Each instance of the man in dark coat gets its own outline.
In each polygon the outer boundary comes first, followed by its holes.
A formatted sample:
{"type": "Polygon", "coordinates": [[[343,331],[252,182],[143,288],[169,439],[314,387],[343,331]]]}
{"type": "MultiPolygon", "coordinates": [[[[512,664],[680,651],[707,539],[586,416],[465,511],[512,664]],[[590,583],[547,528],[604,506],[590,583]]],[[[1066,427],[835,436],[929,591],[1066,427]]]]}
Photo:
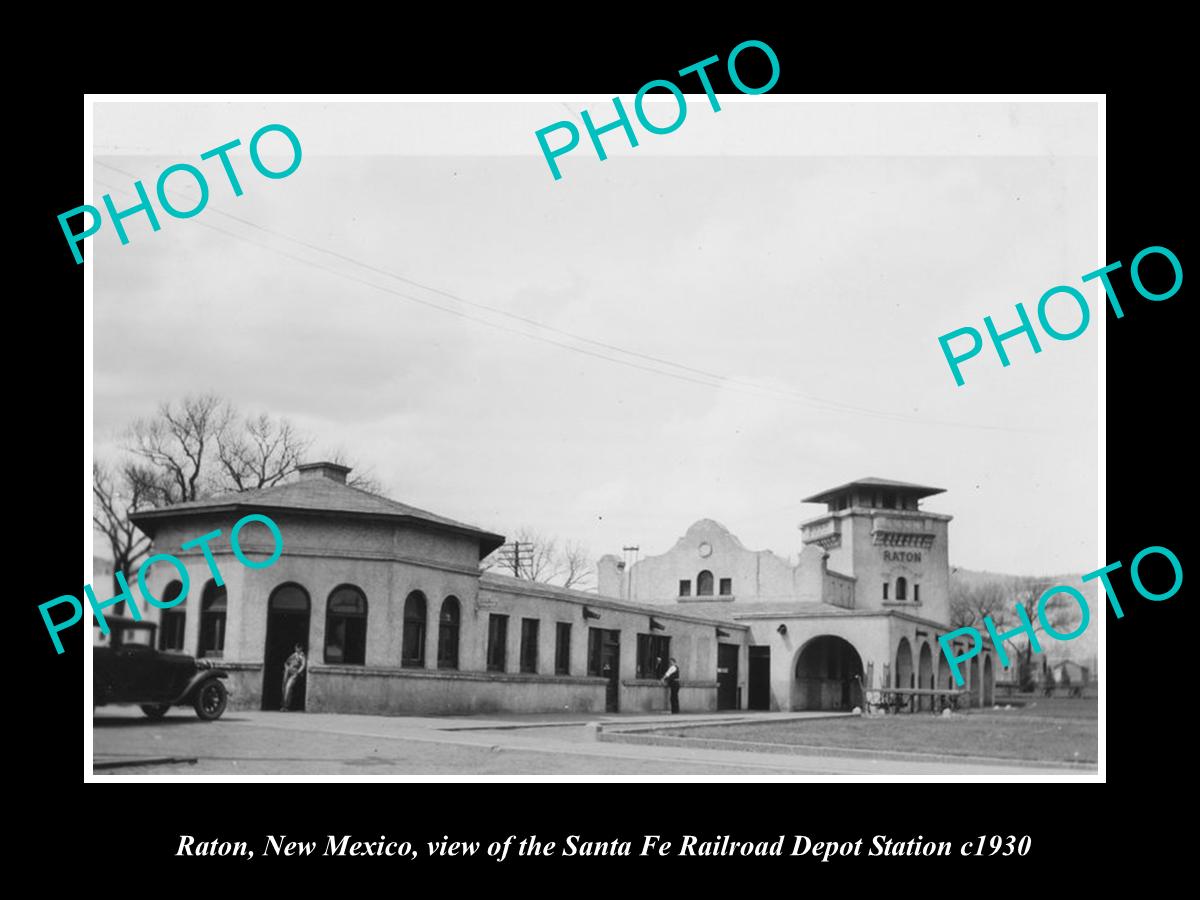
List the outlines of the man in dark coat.
{"type": "Polygon", "coordinates": [[[670,694],[670,705],[672,714],[679,713],[679,702],[678,698],[680,685],[679,668],[675,658],[670,658],[668,668],[661,678],[662,682],[668,686],[670,694]]]}

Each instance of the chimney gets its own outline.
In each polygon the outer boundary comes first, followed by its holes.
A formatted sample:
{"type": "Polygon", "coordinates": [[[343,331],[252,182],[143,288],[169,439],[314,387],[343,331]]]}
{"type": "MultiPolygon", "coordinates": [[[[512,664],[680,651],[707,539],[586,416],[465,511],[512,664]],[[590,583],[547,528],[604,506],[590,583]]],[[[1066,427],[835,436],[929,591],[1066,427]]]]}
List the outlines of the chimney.
{"type": "Polygon", "coordinates": [[[348,472],[352,471],[350,467],[327,461],[321,461],[298,465],[299,480],[304,481],[324,478],[346,485],[348,472]]]}

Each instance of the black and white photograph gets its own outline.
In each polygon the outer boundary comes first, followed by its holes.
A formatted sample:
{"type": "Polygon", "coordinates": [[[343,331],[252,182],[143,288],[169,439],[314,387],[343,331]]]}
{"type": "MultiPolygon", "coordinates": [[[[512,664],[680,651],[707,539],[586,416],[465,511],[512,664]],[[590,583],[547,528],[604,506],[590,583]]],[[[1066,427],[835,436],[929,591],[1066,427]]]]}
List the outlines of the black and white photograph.
{"type": "MultiPolygon", "coordinates": [[[[219,97],[96,95],[88,106],[89,208],[63,221],[64,254],[84,257],[90,358],[91,578],[71,627],[69,602],[46,610],[47,642],[84,643],[87,781],[387,780],[868,781],[1104,781],[1105,565],[1102,335],[1113,294],[1128,308],[1171,291],[1174,256],[1162,247],[1105,275],[1102,96],[871,97],[704,89],[694,73],[640,95],[219,97]]],[[[1136,562],[1149,597],[1171,591],[1172,555],[1154,552],[1136,562]]]]}

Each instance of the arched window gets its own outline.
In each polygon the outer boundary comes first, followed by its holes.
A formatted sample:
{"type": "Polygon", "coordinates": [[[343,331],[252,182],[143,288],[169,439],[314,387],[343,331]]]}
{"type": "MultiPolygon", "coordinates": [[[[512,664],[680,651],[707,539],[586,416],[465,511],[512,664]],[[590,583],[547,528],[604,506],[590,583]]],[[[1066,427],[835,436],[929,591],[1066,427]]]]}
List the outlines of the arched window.
{"type": "Polygon", "coordinates": [[[425,655],[426,599],[420,591],[415,591],[409,594],[405,602],[401,662],[403,667],[424,667],[425,655]]]}
{"type": "Polygon", "coordinates": [[[218,587],[211,578],[205,586],[202,594],[200,624],[200,640],[197,657],[211,656],[220,657],[223,653],[225,639],[227,604],[227,591],[225,586],[218,587]]]}
{"type": "Polygon", "coordinates": [[[907,583],[905,578],[901,576],[897,578],[896,585],[896,601],[903,601],[907,600],[907,583]]]}
{"type": "Polygon", "coordinates": [[[442,605],[439,620],[438,645],[438,655],[437,664],[439,669],[458,669],[458,658],[460,607],[459,601],[455,597],[451,596],[445,599],[442,605]]]}
{"type": "Polygon", "coordinates": [[[707,570],[702,570],[697,577],[697,596],[712,596],[714,581],[712,573],[707,570]]]}
{"type": "MultiPolygon", "coordinates": [[[[184,649],[184,640],[186,613],[180,606],[162,610],[159,638],[159,649],[167,651],[184,649]]],[[[163,592],[161,600],[165,603],[172,601],[179,597],[183,589],[180,581],[176,580],[169,583],[163,592]]]]}
{"type": "Polygon", "coordinates": [[[359,589],[350,585],[344,585],[335,589],[328,598],[326,620],[324,661],[328,664],[365,665],[365,651],[367,627],[367,600],[359,589]]]}

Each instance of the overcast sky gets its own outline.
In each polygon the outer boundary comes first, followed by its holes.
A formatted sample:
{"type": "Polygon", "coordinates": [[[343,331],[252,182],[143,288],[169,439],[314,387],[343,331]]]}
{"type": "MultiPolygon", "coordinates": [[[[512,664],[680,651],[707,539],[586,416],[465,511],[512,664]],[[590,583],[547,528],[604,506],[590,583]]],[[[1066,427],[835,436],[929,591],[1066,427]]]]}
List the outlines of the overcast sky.
{"type": "MultiPolygon", "coordinates": [[[[329,449],[340,447],[373,468],[393,498],[505,533],[521,525],[588,544],[594,557],[636,543],[644,555],[664,552],[699,517],[719,520],[751,547],[793,556],[801,548],[797,523],[823,512],[800,498],[856,478],[871,475],[944,487],[924,508],[951,514],[951,563],[1014,573],[1084,572],[1103,564],[1097,544],[1097,330],[1065,344],[1042,337],[1042,354],[1013,339],[1006,370],[989,350],[964,365],[966,387],[954,385],[937,336],[993,315],[999,327],[1014,327],[1018,300],[1034,314],[1042,292],[1098,268],[1096,111],[1086,104],[818,104],[732,97],[714,114],[701,94],[678,131],[622,148],[620,131],[604,136],[610,159],[600,163],[587,141],[560,161],[563,180],[552,179],[532,133],[585,107],[607,122],[604,101],[356,104],[96,104],[94,205],[109,191],[119,207],[133,205],[132,175],[148,186],[172,162],[192,162],[210,175],[210,205],[192,220],[165,217],[155,234],[141,215],[126,221],[131,243],[121,247],[109,222],[87,245],[94,261],[95,443],[99,457],[112,457],[118,429],[164,400],[206,390],[226,396],[248,411],[287,416],[329,449]],[[245,145],[257,127],[276,121],[293,128],[305,149],[301,167],[287,179],[267,180],[252,170],[245,145]],[[235,199],[216,161],[201,163],[198,154],[238,137],[244,145],[231,154],[245,193],[235,199]],[[548,327],[543,328],[407,284],[387,272],[548,327]],[[564,335],[563,331],[642,355],[632,356],[564,335]]],[[[173,176],[169,196],[188,207],[187,177],[173,176]]],[[[1051,320],[1069,331],[1078,316],[1065,304],[1051,320]]],[[[277,134],[263,144],[269,165],[287,144],[277,134]]]]}

